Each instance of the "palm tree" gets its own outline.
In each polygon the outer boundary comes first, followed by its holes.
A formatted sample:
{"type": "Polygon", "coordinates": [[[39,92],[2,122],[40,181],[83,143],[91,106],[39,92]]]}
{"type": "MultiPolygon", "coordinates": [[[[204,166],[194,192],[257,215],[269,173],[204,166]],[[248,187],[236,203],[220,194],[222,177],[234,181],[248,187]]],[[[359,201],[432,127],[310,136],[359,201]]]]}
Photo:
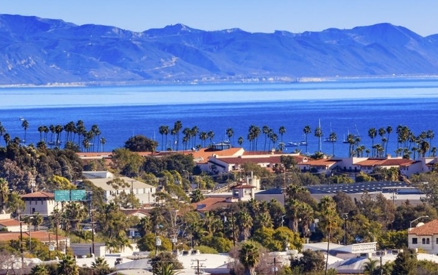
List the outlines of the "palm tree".
{"type": "Polygon", "coordinates": [[[432,140],[434,137],[434,132],[432,130],[428,130],[427,133],[427,137],[429,140],[429,144],[431,148],[432,146],[432,140]]]}
{"type": "Polygon", "coordinates": [[[100,140],[101,147],[101,151],[104,152],[105,148],[104,150],[105,143],[106,145],[106,141],[105,137],[101,137],[100,140]]]}
{"type": "Polygon", "coordinates": [[[44,264],[39,264],[35,265],[31,270],[31,273],[29,274],[34,275],[47,275],[49,274],[47,269],[46,268],[44,264]]]}
{"type": "Polygon", "coordinates": [[[308,153],[308,136],[311,132],[311,130],[310,126],[306,125],[303,129],[304,135],[305,133],[306,141],[306,153],[308,153]]]}
{"type": "Polygon", "coordinates": [[[6,146],[8,145],[11,139],[10,135],[7,133],[6,132],[3,136],[6,146]]]}
{"type": "Polygon", "coordinates": [[[24,137],[23,141],[24,143],[26,142],[26,138],[27,130],[29,126],[29,124],[27,120],[25,118],[22,122],[21,126],[23,127],[24,131],[24,137]]]}
{"type": "Polygon", "coordinates": [[[323,135],[322,129],[319,124],[318,127],[316,127],[314,134],[319,140],[318,148],[318,152],[321,152],[322,148],[320,147],[322,146],[321,143],[321,139],[323,135]]]}
{"type": "Polygon", "coordinates": [[[42,224],[44,220],[42,214],[41,216],[39,212],[36,212],[33,217],[31,222],[34,227],[34,231],[39,231],[39,226],[42,224]]]}
{"type": "Polygon", "coordinates": [[[364,274],[369,275],[373,275],[377,273],[375,272],[379,269],[377,265],[378,264],[378,260],[374,260],[370,258],[368,258],[368,261],[364,263],[363,268],[363,270],[364,274]]]}
{"type": "MultiPolygon", "coordinates": [[[[337,227],[339,222],[339,217],[336,211],[336,203],[333,198],[328,196],[324,196],[320,201],[318,205],[319,211],[321,216],[320,223],[321,227],[327,234],[327,255],[329,255],[331,236],[331,231],[337,227]]],[[[325,274],[327,274],[328,266],[328,257],[326,257],[325,274]]]]}
{"type": "Polygon", "coordinates": [[[419,148],[423,158],[424,158],[427,151],[429,151],[430,147],[430,145],[427,141],[423,140],[420,144],[420,148],[419,148]]]}
{"type": "Polygon", "coordinates": [[[191,130],[191,137],[193,137],[193,143],[192,147],[195,147],[196,146],[195,142],[196,144],[196,136],[197,136],[199,132],[199,128],[197,126],[193,126],[191,130]]]}
{"type": "Polygon", "coordinates": [[[68,255],[66,255],[62,261],[58,263],[58,274],[64,274],[75,275],[79,275],[79,270],[75,260],[72,256],[68,255]]]}
{"type": "Polygon", "coordinates": [[[240,239],[244,241],[246,241],[250,235],[250,231],[253,226],[253,220],[250,214],[246,211],[242,211],[238,213],[238,215],[237,220],[240,233],[240,239]]]}
{"type": "Polygon", "coordinates": [[[386,130],[387,134],[387,141],[385,149],[385,156],[387,153],[387,149],[388,147],[390,134],[391,134],[393,129],[392,128],[391,126],[387,126],[386,130]]]}
{"type": "MultiPolygon", "coordinates": [[[[374,138],[376,137],[377,133],[377,132],[376,128],[372,127],[374,128],[370,128],[368,131],[368,135],[371,139],[372,140],[372,144],[371,148],[375,147],[374,146],[374,138]]],[[[375,156],[374,150],[373,149],[372,155],[375,156]]]]}
{"type": "Polygon", "coordinates": [[[244,140],[242,136],[241,135],[238,139],[238,143],[240,147],[241,147],[244,141],[244,140]]]}
{"type": "Polygon", "coordinates": [[[207,135],[210,140],[210,143],[212,146],[213,142],[214,141],[212,141],[214,137],[214,135],[215,135],[213,131],[208,131],[207,135]]]}
{"type": "MultiPolygon", "coordinates": [[[[233,137],[234,133],[233,129],[232,128],[228,128],[226,131],[226,134],[229,140],[230,139],[233,137]]],[[[234,144],[234,140],[231,144],[233,145],[234,144]]]]}
{"type": "Polygon", "coordinates": [[[179,120],[174,123],[174,127],[173,130],[175,130],[177,142],[176,145],[176,151],[178,151],[179,145],[179,133],[183,126],[181,120],[180,122],[179,120]]]}
{"type": "Polygon", "coordinates": [[[335,147],[334,144],[335,144],[337,140],[337,136],[335,132],[331,132],[329,135],[329,140],[332,144],[332,155],[335,156],[334,149],[335,151],[335,147]]]}
{"type": "Polygon", "coordinates": [[[9,185],[7,181],[3,178],[0,178],[0,206],[2,211],[5,210],[5,206],[8,201],[9,193],[9,185]]]}
{"type": "Polygon", "coordinates": [[[191,203],[195,203],[200,201],[204,199],[204,197],[201,191],[202,190],[197,189],[193,191],[190,196],[191,202],[191,203]]]}
{"type": "Polygon", "coordinates": [[[279,133],[281,137],[281,142],[283,142],[283,136],[286,132],[286,130],[285,126],[280,126],[279,131],[279,133]]]}
{"type": "Polygon", "coordinates": [[[263,133],[265,137],[264,142],[264,151],[266,151],[266,147],[267,139],[268,134],[270,131],[269,127],[265,125],[265,126],[262,127],[262,133],[263,133]]]}
{"type": "Polygon", "coordinates": [[[97,257],[94,262],[92,262],[91,266],[93,270],[93,274],[96,275],[101,275],[108,274],[109,268],[109,266],[105,259],[106,258],[98,257],[97,257]]]}
{"type": "Polygon", "coordinates": [[[239,260],[244,267],[244,275],[255,275],[255,266],[259,263],[260,259],[260,253],[259,249],[254,243],[250,242],[244,242],[239,252],[239,260]]]}
{"type": "Polygon", "coordinates": [[[0,120],[0,136],[3,137],[6,132],[6,130],[2,124],[0,120]]]}
{"type": "Polygon", "coordinates": [[[205,147],[205,142],[208,138],[208,136],[207,132],[203,132],[205,131],[201,132],[200,131],[199,138],[202,142],[204,149],[205,147]]]}

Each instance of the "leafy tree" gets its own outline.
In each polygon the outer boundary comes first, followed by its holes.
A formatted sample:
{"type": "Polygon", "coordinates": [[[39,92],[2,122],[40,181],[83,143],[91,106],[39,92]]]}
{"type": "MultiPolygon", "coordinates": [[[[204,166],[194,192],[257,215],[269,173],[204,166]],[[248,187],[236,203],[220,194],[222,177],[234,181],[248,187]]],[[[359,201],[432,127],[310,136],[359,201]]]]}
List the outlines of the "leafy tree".
{"type": "Polygon", "coordinates": [[[29,274],[34,275],[47,275],[49,274],[47,269],[46,268],[44,264],[37,264],[39,265],[35,265],[31,270],[31,273],[29,274]]]}
{"type": "Polygon", "coordinates": [[[303,273],[320,272],[324,270],[324,265],[325,263],[324,258],[325,258],[323,253],[319,251],[305,250],[303,251],[302,252],[302,256],[298,258],[299,257],[292,258],[291,263],[291,268],[296,269],[294,268],[298,268],[302,274],[303,273]]]}
{"type": "Polygon", "coordinates": [[[152,270],[153,274],[170,275],[175,274],[175,271],[183,268],[183,266],[178,260],[174,254],[169,252],[162,252],[152,258],[150,263],[152,267],[152,270]]]}
{"type": "Polygon", "coordinates": [[[195,203],[200,201],[204,199],[204,197],[201,191],[202,190],[197,189],[193,191],[192,192],[190,196],[191,203],[195,203]]]}
{"type": "Polygon", "coordinates": [[[379,248],[384,249],[399,249],[408,247],[408,234],[407,230],[400,230],[398,231],[388,231],[383,234],[379,237],[378,242],[379,248]]]}
{"type": "Polygon", "coordinates": [[[150,139],[142,135],[137,135],[130,138],[125,142],[125,146],[124,147],[129,150],[135,152],[155,152],[158,145],[159,144],[155,141],[150,139]]]}
{"type": "Polygon", "coordinates": [[[3,178],[0,178],[0,207],[1,211],[5,210],[9,195],[9,185],[7,181],[3,178]]]}
{"type": "Polygon", "coordinates": [[[394,263],[393,269],[391,274],[394,275],[413,275],[417,274],[417,257],[415,251],[414,251],[410,249],[404,249],[403,252],[399,253],[394,263]]]}

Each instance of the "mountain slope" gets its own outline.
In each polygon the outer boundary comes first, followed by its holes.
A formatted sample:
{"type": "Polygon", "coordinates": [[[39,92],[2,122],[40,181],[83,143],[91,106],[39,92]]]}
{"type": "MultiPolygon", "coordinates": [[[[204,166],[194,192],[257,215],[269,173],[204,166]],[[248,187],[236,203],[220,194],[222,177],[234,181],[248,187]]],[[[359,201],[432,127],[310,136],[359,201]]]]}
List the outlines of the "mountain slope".
{"type": "Polygon", "coordinates": [[[346,30],[328,29],[321,32],[306,32],[298,34],[282,31],[271,33],[251,33],[236,29],[209,32],[195,29],[179,24],[158,29],[151,29],[141,33],[124,30],[115,27],[96,25],[77,25],[58,20],[15,15],[0,15],[0,85],[43,85],[57,83],[76,83],[84,85],[120,85],[148,83],[234,81],[291,81],[305,77],[342,77],[404,75],[438,75],[438,35],[423,37],[405,28],[385,23],[346,30]]]}

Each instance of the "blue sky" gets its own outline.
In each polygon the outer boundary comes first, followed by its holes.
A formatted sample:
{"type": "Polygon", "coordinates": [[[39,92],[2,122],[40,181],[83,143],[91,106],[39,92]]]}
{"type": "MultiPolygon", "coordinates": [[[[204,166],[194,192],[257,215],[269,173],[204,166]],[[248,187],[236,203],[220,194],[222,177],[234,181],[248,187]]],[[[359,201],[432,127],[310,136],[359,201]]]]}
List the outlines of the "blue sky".
{"type": "Polygon", "coordinates": [[[355,0],[249,0],[144,0],[6,0],[0,0],[0,14],[9,14],[31,15],[45,18],[60,19],[80,25],[88,23],[114,26],[133,31],[142,31],[152,28],[161,28],[167,25],[181,23],[193,28],[205,30],[220,30],[234,28],[239,28],[246,31],[271,33],[275,30],[284,30],[296,33],[307,31],[321,31],[328,28],[350,29],[356,26],[365,26],[383,22],[405,27],[423,36],[438,34],[438,0],[365,0],[361,1],[355,0]]]}

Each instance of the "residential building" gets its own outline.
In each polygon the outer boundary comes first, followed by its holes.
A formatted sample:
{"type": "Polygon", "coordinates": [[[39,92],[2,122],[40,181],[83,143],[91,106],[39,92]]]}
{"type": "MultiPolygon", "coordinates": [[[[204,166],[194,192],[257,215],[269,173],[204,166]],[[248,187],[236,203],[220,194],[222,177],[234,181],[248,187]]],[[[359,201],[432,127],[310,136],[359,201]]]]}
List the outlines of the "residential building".
{"type": "Polygon", "coordinates": [[[18,220],[9,218],[10,219],[1,219],[0,222],[0,230],[6,230],[9,232],[20,232],[20,223],[18,220]]]}
{"type": "Polygon", "coordinates": [[[31,215],[37,213],[37,212],[44,217],[50,216],[54,210],[56,205],[54,193],[42,192],[36,192],[27,194],[20,196],[25,203],[25,209],[22,215],[31,215]]]}
{"type": "Polygon", "coordinates": [[[150,185],[134,179],[127,177],[115,177],[112,173],[105,171],[93,171],[91,172],[83,172],[84,177],[91,182],[96,186],[104,190],[105,194],[105,200],[108,202],[113,200],[119,194],[123,192],[127,194],[133,193],[141,204],[147,204],[154,203],[155,199],[154,195],[156,192],[156,187],[150,185]],[[115,184],[119,179],[122,184],[115,184]]]}
{"type": "Polygon", "coordinates": [[[420,222],[415,228],[411,228],[408,232],[408,247],[411,249],[417,249],[421,248],[422,250],[426,251],[431,254],[438,254],[438,219],[434,220],[424,224],[420,222]]]}

